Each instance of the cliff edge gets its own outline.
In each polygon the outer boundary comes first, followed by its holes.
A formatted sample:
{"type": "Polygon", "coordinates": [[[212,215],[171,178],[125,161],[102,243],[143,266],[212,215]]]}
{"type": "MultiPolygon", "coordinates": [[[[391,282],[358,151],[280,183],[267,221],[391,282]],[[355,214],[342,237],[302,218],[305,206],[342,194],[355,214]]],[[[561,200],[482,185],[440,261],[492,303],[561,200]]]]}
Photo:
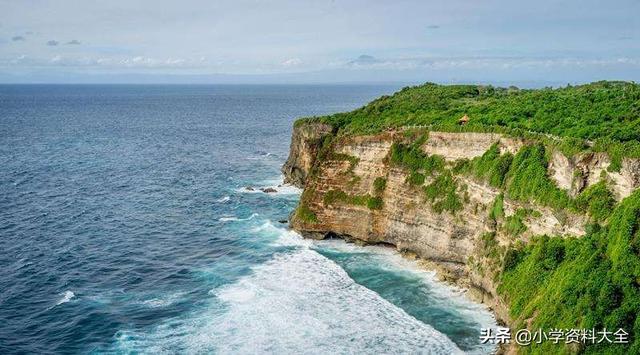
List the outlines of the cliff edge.
{"type": "Polygon", "coordinates": [[[559,150],[536,141],[494,133],[455,133],[413,129],[391,130],[372,135],[345,136],[335,135],[331,127],[324,123],[302,122],[294,128],[290,155],[283,169],[287,181],[304,188],[300,203],[290,222],[291,227],[307,237],[315,238],[338,237],[354,242],[392,245],[403,253],[414,256],[438,272],[441,278],[467,288],[471,296],[492,308],[500,321],[514,327],[525,319],[515,319],[506,295],[498,291],[500,277],[514,251],[522,248],[536,236],[544,235],[568,238],[585,236],[588,225],[604,218],[599,212],[574,202],[584,200],[584,194],[603,186],[608,193],[608,202],[611,206],[629,195],[640,186],[640,160],[624,158],[618,172],[608,170],[611,160],[606,153],[583,153],[568,157],[559,150]],[[545,171],[537,172],[537,162],[545,171]],[[534,191],[521,191],[530,187],[534,191]]]}
{"type": "Polygon", "coordinates": [[[291,217],[290,226],[308,238],[340,237],[352,242],[390,245],[435,270],[442,279],[465,287],[473,297],[494,309],[496,317],[515,331],[519,329],[616,329],[629,335],[630,341],[621,345],[605,342],[559,344],[548,341],[510,350],[538,354],[561,353],[640,353],[640,178],[640,84],[604,81],[572,87],[525,90],[476,85],[440,85],[432,83],[406,88],[390,96],[384,96],[354,111],[296,121],[289,158],[283,169],[287,181],[304,188],[298,207],[291,217]]]}

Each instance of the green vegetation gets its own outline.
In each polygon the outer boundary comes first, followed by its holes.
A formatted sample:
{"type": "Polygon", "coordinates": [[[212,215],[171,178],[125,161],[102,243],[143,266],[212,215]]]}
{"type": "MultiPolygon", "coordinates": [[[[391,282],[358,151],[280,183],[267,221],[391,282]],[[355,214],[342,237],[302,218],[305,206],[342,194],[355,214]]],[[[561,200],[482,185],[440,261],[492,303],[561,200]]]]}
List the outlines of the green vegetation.
{"type": "Polygon", "coordinates": [[[627,141],[622,143],[610,138],[603,138],[595,141],[593,150],[597,152],[606,152],[609,156],[611,160],[610,166],[608,167],[608,171],[615,172],[619,172],[622,166],[622,161],[624,157],[640,158],[640,141],[627,141]]]}
{"type": "Polygon", "coordinates": [[[296,217],[304,222],[313,223],[317,222],[317,217],[314,212],[309,209],[306,205],[302,204],[300,204],[296,210],[296,217]]]}
{"type": "Polygon", "coordinates": [[[441,213],[446,210],[452,214],[464,208],[461,200],[457,193],[458,185],[449,171],[448,171],[437,176],[434,181],[425,187],[424,190],[427,199],[431,201],[434,211],[441,213]]]}
{"type": "Polygon", "coordinates": [[[351,178],[347,183],[347,186],[351,188],[352,188],[356,185],[361,181],[361,177],[354,174],[351,178]]]}
{"type": "Polygon", "coordinates": [[[507,182],[507,193],[509,198],[524,202],[534,201],[540,204],[559,209],[570,207],[571,200],[567,193],[556,186],[550,179],[547,174],[547,167],[548,163],[545,154],[545,147],[540,144],[530,146],[526,146],[520,149],[513,159],[513,161],[506,176],[507,182]]]}
{"type": "Polygon", "coordinates": [[[343,191],[339,190],[330,190],[325,193],[323,200],[323,203],[328,206],[334,205],[339,202],[352,205],[366,206],[370,209],[375,210],[382,208],[383,202],[380,197],[373,197],[369,195],[350,195],[343,191]]]}
{"type": "Polygon", "coordinates": [[[594,151],[607,151],[613,159],[612,171],[619,170],[622,157],[629,156],[640,157],[640,85],[630,82],[612,82],[602,81],[585,85],[538,89],[496,88],[491,86],[473,85],[441,85],[430,83],[418,86],[405,88],[391,96],[383,96],[352,112],[335,114],[330,116],[307,118],[302,121],[318,121],[331,124],[339,134],[370,134],[385,130],[418,125],[427,127],[433,130],[454,131],[499,132],[517,136],[535,137],[545,139],[545,133],[564,138],[556,143],[561,151],[576,152],[581,149],[586,149],[585,140],[595,141],[594,151]],[[458,119],[466,114],[470,117],[469,123],[463,126],[458,125],[458,119]]]}
{"type": "MultiPolygon", "coordinates": [[[[534,90],[503,89],[486,86],[461,85],[445,86],[430,84],[404,89],[392,96],[385,96],[358,110],[309,120],[330,123],[341,139],[349,139],[348,135],[376,133],[389,128],[406,128],[399,142],[393,143],[387,163],[407,170],[407,183],[421,188],[434,211],[455,213],[462,210],[467,195],[458,173],[485,181],[500,192],[488,212],[497,225],[497,231],[513,236],[516,241],[510,245],[499,245],[495,233],[484,233],[478,245],[479,254],[468,263],[482,274],[489,272],[498,285],[498,292],[508,304],[515,328],[543,329],[562,328],[625,330],[630,334],[630,345],[593,344],[581,349],[545,342],[521,348],[520,352],[539,354],[582,352],[587,353],[640,354],[640,189],[617,205],[604,176],[602,181],[587,188],[574,198],[555,184],[548,174],[548,163],[552,152],[559,151],[568,156],[587,150],[608,153],[611,160],[610,171],[619,171],[625,157],[640,157],[640,85],[620,82],[600,82],[576,87],[534,90]],[[453,168],[442,157],[426,155],[421,148],[428,137],[423,133],[427,130],[497,132],[527,138],[527,144],[515,154],[501,153],[497,143],[480,157],[457,162],[453,168]],[[588,213],[590,220],[587,235],[581,238],[544,236],[533,237],[527,246],[516,238],[528,230],[525,223],[528,218],[541,216],[539,212],[520,207],[513,215],[505,216],[505,200],[550,207],[561,224],[567,223],[571,212],[588,213]],[[472,119],[461,127],[457,121],[465,113],[472,119]]],[[[373,210],[382,208],[386,179],[380,176],[373,183],[373,195],[351,195],[339,190],[328,191],[324,196],[325,205],[340,203],[364,206],[373,210]]],[[[341,154],[331,154],[331,138],[322,142],[318,159],[349,160],[351,172],[358,162],[356,158],[341,154]]],[[[303,195],[296,216],[305,221],[317,221],[316,215],[308,209],[303,195]]]]}
{"type": "Polygon", "coordinates": [[[347,154],[339,153],[335,153],[335,152],[330,155],[329,160],[349,161],[350,165],[348,172],[348,173],[352,173],[355,167],[358,163],[359,162],[359,158],[347,154]]]}
{"type": "Polygon", "coordinates": [[[415,172],[410,172],[410,173],[407,177],[406,182],[413,186],[420,186],[424,184],[425,179],[425,175],[421,173],[415,172]]]}
{"type": "Polygon", "coordinates": [[[513,236],[518,236],[525,231],[527,228],[523,221],[529,214],[529,211],[525,209],[519,209],[511,216],[506,217],[504,223],[504,227],[507,232],[508,233],[513,236]]]}
{"type": "Polygon", "coordinates": [[[432,177],[437,174],[432,182],[423,188],[427,198],[432,204],[433,209],[439,213],[446,211],[454,213],[462,209],[463,205],[461,200],[457,193],[458,185],[450,172],[445,166],[445,160],[441,156],[435,155],[428,155],[423,152],[421,148],[427,138],[426,134],[419,138],[409,145],[398,143],[394,143],[391,148],[390,161],[394,165],[402,167],[408,170],[409,174],[406,181],[413,186],[421,186],[425,183],[426,177],[432,177]]]}
{"type": "Polygon", "coordinates": [[[503,260],[505,256],[506,249],[504,246],[500,246],[496,238],[496,233],[492,232],[490,233],[485,233],[481,235],[479,247],[479,254],[481,262],[476,263],[474,266],[484,277],[488,272],[490,276],[492,276],[495,281],[503,267],[503,260]]]}
{"type": "Polygon", "coordinates": [[[491,186],[499,188],[504,185],[506,175],[512,163],[513,157],[510,153],[500,154],[498,144],[494,144],[482,156],[471,161],[467,169],[471,170],[476,177],[487,180],[491,186]]]}
{"type": "Polygon", "coordinates": [[[316,214],[308,207],[309,203],[312,199],[316,191],[312,188],[308,188],[303,191],[301,196],[299,205],[296,209],[295,214],[296,218],[308,223],[316,223],[318,220],[316,214]]]}
{"type": "Polygon", "coordinates": [[[504,200],[504,196],[503,194],[499,194],[494,201],[489,214],[489,217],[496,221],[501,219],[504,218],[504,206],[503,208],[504,200]]]}
{"type": "Polygon", "coordinates": [[[481,256],[487,257],[493,259],[500,257],[500,248],[495,238],[495,233],[484,233],[481,237],[481,247],[484,252],[481,256]]]}
{"type": "Polygon", "coordinates": [[[504,190],[509,198],[522,202],[534,202],[557,209],[574,208],[574,204],[567,192],[557,187],[549,177],[547,171],[548,162],[546,157],[547,153],[545,146],[539,143],[522,147],[514,157],[510,153],[500,154],[497,144],[492,145],[489,150],[481,156],[470,161],[462,161],[453,170],[459,173],[469,173],[476,177],[486,181],[492,186],[504,190]]]}
{"type": "Polygon", "coordinates": [[[381,195],[384,191],[385,190],[387,181],[386,178],[380,177],[379,177],[374,180],[374,191],[376,195],[381,195]]]}
{"type": "Polygon", "coordinates": [[[600,182],[590,186],[583,191],[576,199],[576,204],[579,209],[588,212],[592,219],[596,222],[602,222],[609,216],[616,202],[611,191],[607,187],[605,181],[600,182]]]}
{"type": "Polygon", "coordinates": [[[517,237],[528,229],[522,220],[530,216],[537,217],[541,216],[540,212],[528,209],[521,208],[517,209],[513,215],[505,217],[504,206],[504,194],[499,194],[494,201],[489,212],[489,218],[490,218],[497,222],[503,222],[502,227],[509,234],[515,237],[517,237]]]}
{"type": "Polygon", "coordinates": [[[345,192],[341,190],[330,190],[325,193],[323,200],[323,203],[328,206],[336,204],[338,202],[343,202],[349,204],[355,205],[359,205],[363,206],[366,205],[367,200],[367,196],[349,195],[345,192]]]}
{"type": "MultiPolygon", "coordinates": [[[[588,328],[616,330],[621,327],[630,334],[631,345],[627,346],[616,344],[596,344],[587,346],[586,353],[604,353],[619,354],[640,353],[640,191],[636,191],[617,206],[609,218],[607,227],[593,225],[586,237],[565,239],[543,236],[537,238],[529,245],[521,249],[502,276],[498,290],[508,300],[512,317],[517,320],[520,326],[524,326],[526,319],[533,317],[530,329],[545,328],[588,328]]],[[[558,345],[545,342],[521,349],[525,353],[545,354],[558,352],[558,345]]],[[[566,347],[563,352],[570,352],[566,347]]]]}
{"type": "MultiPolygon", "coordinates": [[[[559,220],[566,220],[566,210],[589,213],[594,222],[602,222],[608,217],[616,202],[611,191],[607,187],[604,180],[585,189],[580,195],[573,199],[563,190],[557,187],[547,174],[547,149],[541,144],[523,147],[514,158],[510,153],[500,154],[497,145],[494,145],[480,157],[469,161],[462,161],[453,169],[458,173],[469,173],[488,182],[492,186],[503,189],[511,199],[523,202],[533,202],[554,208],[559,220]]],[[[522,232],[521,218],[513,216],[507,219],[508,229],[516,235],[522,232]]],[[[496,207],[498,203],[501,211],[503,196],[499,196],[500,200],[495,202],[490,214],[492,218],[497,220],[503,216],[503,212],[496,214],[496,207]]]]}
{"type": "Polygon", "coordinates": [[[320,147],[317,154],[315,163],[314,163],[309,172],[309,177],[314,177],[318,175],[320,168],[321,163],[326,160],[332,155],[333,149],[333,135],[327,135],[322,138],[321,142],[318,141],[320,147]]]}
{"type": "Polygon", "coordinates": [[[377,210],[382,209],[383,205],[383,201],[382,198],[378,197],[369,197],[367,200],[367,207],[372,210],[377,210]]]}
{"type": "Polygon", "coordinates": [[[421,149],[422,144],[424,143],[426,138],[423,137],[408,145],[398,143],[394,143],[391,148],[390,160],[392,164],[408,169],[412,173],[420,172],[426,176],[432,176],[435,172],[440,172],[444,169],[445,163],[442,157],[435,155],[430,156],[424,153],[421,149]]]}
{"type": "Polygon", "coordinates": [[[344,131],[360,134],[378,132],[390,127],[394,128],[413,125],[442,125],[457,126],[459,118],[466,114],[471,118],[468,126],[496,126],[591,140],[608,137],[622,142],[640,140],[640,85],[629,82],[610,82],[603,81],[590,84],[553,89],[549,88],[520,90],[515,88],[509,89],[478,85],[441,85],[430,83],[418,86],[405,88],[391,96],[384,96],[355,111],[326,116],[322,120],[344,131]]]}

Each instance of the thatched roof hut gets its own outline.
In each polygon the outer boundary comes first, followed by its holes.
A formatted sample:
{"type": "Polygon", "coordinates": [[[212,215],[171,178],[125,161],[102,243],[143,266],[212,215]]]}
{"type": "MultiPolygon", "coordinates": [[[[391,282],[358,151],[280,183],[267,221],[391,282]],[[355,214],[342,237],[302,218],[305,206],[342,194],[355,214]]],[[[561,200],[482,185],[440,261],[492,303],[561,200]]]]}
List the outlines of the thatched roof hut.
{"type": "Polygon", "coordinates": [[[458,123],[461,125],[467,124],[469,122],[469,118],[466,114],[458,120],[458,123]]]}

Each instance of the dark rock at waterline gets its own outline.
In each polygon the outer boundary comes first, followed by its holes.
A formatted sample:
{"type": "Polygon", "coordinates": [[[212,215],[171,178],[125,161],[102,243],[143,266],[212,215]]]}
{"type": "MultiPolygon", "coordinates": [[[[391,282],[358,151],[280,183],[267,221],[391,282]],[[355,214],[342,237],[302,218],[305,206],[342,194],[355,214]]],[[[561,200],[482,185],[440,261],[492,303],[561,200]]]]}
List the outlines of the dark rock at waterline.
{"type": "Polygon", "coordinates": [[[256,189],[252,188],[254,187],[249,186],[245,187],[245,190],[248,191],[253,191],[256,189]]]}
{"type": "Polygon", "coordinates": [[[285,219],[277,221],[282,224],[284,224],[288,223],[288,220],[283,220],[285,219]]]}
{"type": "Polygon", "coordinates": [[[277,190],[273,188],[269,187],[270,188],[261,188],[260,190],[265,193],[277,193],[277,190]]]}

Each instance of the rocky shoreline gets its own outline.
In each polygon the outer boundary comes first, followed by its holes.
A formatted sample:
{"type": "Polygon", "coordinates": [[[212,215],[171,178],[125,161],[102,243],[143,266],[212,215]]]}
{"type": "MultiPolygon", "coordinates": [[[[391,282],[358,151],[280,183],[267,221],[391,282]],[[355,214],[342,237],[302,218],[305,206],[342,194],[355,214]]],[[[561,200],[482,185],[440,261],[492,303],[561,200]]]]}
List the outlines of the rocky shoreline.
{"type": "MultiPolygon", "coordinates": [[[[508,302],[497,290],[502,264],[510,248],[519,243],[527,243],[535,235],[583,236],[588,215],[569,211],[561,211],[542,205],[522,202],[505,198],[500,190],[483,181],[467,175],[450,173],[460,161],[470,160],[483,156],[488,150],[496,147],[501,154],[514,154],[531,143],[525,139],[490,133],[471,133],[423,132],[428,138],[418,146],[423,155],[440,157],[444,162],[443,174],[449,174],[456,187],[451,193],[460,196],[461,202],[453,212],[438,209],[437,199],[427,202],[423,193],[425,186],[436,185],[438,176],[423,176],[417,184],[412,183],[413,173],[389,162],[392,146],[399,144],[410,144],[415,137],[402,130],[364,136],[338,136],[328,124],[303,122],[296,125],[293,132],[289,158],[282,169],[286,182],[304,189],[298,209],[291,215],[290,226],[307,238],[319,239],[337,237],[360,244],[382,244],[391,246],[429,270],[435,270],[439,279],[466,290],[469,297],[488,306],[501,324],[514,328],[516,323],[510,318],[508,302]],[[520,229],[516,235],[506,225],[517,219],[520,229]],[[498,218],[492,215],[498,201],[502,215],[498,218]]],[[[553,149],[547,173],[557,186],[573,196],[605,178],[618,201],[640,187],[640,160],[625,159],[619,172],[607,171],[612,160],[604,153],[591,153],[569,157],[553,149]]],[[[512,351],[502,348],[500,352],[512,351]]]]}

